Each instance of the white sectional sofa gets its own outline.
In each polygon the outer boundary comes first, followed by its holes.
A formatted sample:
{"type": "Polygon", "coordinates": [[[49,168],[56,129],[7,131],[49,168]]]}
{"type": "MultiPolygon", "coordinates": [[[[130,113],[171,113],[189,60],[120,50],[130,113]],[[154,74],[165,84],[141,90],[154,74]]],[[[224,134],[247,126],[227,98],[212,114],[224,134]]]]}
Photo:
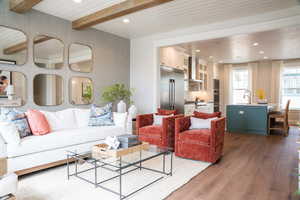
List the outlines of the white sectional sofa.
{"type": "Polygon", "coordinates": [[[66,151],[69,150],[86,151],[90,150],[93,145],[98,144],[108,136],[116,136],[129,133],[131,129],[126,129],[131,127],[131,120],[127,113],[114,113],[113,116],[115,124],[114,126],[102,126],[92,127],[88,126],[89,113],[89,109],[66,109],[66,110],[55,112],[47,112],[43,111],[51,127],[55,127],[51,133],[41,136],[29,136],[22,139],[19,144],[9,143],[0,136],[0,154],[7,155],[8,167],[8,172],[17,172],[17,174],[22,174],[53,166],[57,164],[61,164],[66,158],[66,151]]]}

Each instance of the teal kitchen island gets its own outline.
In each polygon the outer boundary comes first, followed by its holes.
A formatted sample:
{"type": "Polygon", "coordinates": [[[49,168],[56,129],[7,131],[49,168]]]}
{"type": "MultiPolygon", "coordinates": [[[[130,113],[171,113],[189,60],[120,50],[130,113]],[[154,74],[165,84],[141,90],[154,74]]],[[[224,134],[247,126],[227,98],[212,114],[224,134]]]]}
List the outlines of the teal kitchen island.
{"type": "Polygon", "coordinates": [[[253,134],[268,135],[268,113],[272,110],[274,109],[274,105],[266,104],[238,104],[234,105],[227,105],[226,109],[227,123],[227,131],[233,133],[244,133],[253,134]]]}

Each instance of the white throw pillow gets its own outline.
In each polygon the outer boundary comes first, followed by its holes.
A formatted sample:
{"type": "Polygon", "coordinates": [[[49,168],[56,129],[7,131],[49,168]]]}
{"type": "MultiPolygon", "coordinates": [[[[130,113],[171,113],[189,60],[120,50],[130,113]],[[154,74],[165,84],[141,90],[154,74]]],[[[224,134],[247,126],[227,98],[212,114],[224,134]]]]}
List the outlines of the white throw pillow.
{"type": "Polygon", "coordinates": [[[14,124],[10,122],[0,122],[0,133],[7,144],[19,145],[21,140],[18,130],[15,124],[14,124]]]}
{"type": "Polygon", "coordinates": [[[189,129],[210,129],[211,127],[211,121],[218,119],[218,118],[201,119],[200,118],[191,117],[191,127],[190,125],[189,129]]]}
{"type": "Polygon", "coordinates": [[[55,112],[41,111],[45,116],[47,120],[50,125],[52,131],[62,130],[63,129],[67,129],[78,128],[78,125],[77,127],[74,111],[74,109],[67,109],[63,110],[55,112]]]}
{"type": "Polygon", "coordinates": [[[90,115],[90,109],[74,109],[75,116],[78,128],[87,127],[88,127],[90,115]]]}
{"type": "Polygon", "coordinates": [[[114,123],[116,126],[126,128],[127,120],[127,112],[123,113],[113,112],[113,119],[114,123]]]}
{"type": "Polygon", "coordinates": [[[153,125],[162,125],[163,121],[163,118],[169,117],[174,115],[173,114],[171,115],[159,115],[153,114],[153,125]]]}

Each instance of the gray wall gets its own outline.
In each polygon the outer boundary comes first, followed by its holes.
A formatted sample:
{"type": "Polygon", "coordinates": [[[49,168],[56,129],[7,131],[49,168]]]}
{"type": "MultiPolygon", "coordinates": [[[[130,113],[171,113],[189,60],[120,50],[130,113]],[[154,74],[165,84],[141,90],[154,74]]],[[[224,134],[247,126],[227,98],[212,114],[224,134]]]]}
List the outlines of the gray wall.
{"type": "MultiPolygon", "coordinates": [[[[0,65],[1,70],[19,71],[25,74],[27,81],[27,101],[25,105],[20,108],[25,109],[30,108],[48,110],[59,110],[70,107],[74,107],[69,101],[69,92],[68,88],[69,80],[72,76],[80,76],[89,77],[93,80],[94,86],[94,103],[101,104],[101,92],[105,86],[115,83],[123,83],[129,86],[130,70],[130,40],[116,36],[112,34],[92,29],[88,29],[80,31],[72,30],[71,22],[49,15],[39,12],[33,10],[25,14],[19,14],[9,11],[8,4],[8,0],[0,0],[0,25],[3,25],[23,30],[27,35],[29,39],[29,44],[28,59],[26,64],[22,66],[18,66],[0,65]],[[65,57],[63,69],[57,70],[42,69],[34,65],[33,60],[33,55],[32,42],[34,37],[39,34],[44,34],[60,38],[65,43],[65,57]],[[40,73],[57,74],[63,77],[64,87],[64,103],[59,106],[41,107],[36,105],[33,100],[33,79],[35,75],[40,73]],[[84,73],[72,72],[69,68],[67,63],[68,47],[72,42],[78,42],[87,44],[92,46],[94,55],[94,66],[92,73],[84,73]]],[[[85,106],[75,106],[78,107],[87,107],[85,106]]]]}

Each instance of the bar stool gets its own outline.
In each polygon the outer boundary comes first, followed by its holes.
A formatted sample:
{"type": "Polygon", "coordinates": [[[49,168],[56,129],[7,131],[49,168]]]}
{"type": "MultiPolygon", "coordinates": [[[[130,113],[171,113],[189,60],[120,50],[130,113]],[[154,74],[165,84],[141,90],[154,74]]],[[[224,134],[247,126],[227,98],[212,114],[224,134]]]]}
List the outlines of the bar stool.
{"type": "Polygon", "coordinates": [[[269,133],[269,135],[272,130],[280,130],[284,132],[284,136],[288,136],[289,134],[289,128],[288,119],[289,107],[291,100],[288,100],[284,111],[277,111],[269,113],[269,133]],[[277,119],[280,119],[280,121],[277,121],[277,119]]]}

